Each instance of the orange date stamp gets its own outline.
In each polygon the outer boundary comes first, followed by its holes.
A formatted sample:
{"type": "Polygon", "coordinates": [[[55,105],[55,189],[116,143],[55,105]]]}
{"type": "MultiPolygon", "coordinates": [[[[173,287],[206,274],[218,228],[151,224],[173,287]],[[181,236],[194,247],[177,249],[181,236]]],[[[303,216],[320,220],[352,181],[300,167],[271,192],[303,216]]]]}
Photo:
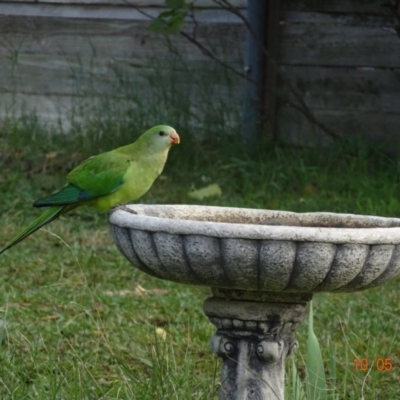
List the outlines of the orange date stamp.
{"type": "Polygon", "coordinates": [[[393,368],[393,364],[392,359],[391,357],[387,357],[385,358],[376,358],[378,359],[372,361],[372,363],[366,358],[355,358],[353,361],[354,367],[356,371],[360,370],[363,371],[367,371],[371,368],[374,367],[379,371],[391,371],[393,368]]]}

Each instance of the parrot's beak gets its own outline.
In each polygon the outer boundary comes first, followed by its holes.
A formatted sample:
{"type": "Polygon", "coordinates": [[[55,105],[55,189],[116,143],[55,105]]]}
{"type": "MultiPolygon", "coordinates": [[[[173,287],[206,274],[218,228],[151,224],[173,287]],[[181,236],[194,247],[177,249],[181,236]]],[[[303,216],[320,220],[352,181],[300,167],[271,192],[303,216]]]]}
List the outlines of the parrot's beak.
{"type": "Polygon", "coordinates": [[[172,133],[170,137],[171,139],[171,146],[176,145],[180,143],[180,139],[179,135],[175,132],[173,133],[172,133]]]}

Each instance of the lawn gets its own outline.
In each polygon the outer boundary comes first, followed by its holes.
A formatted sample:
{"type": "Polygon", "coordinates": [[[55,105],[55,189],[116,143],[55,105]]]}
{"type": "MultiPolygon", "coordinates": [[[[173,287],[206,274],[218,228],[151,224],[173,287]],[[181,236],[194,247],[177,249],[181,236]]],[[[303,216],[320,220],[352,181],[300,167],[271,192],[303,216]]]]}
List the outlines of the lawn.
{"type": "MultiPolygon", "coordinates": [[[[0,399],[210,399],[217,397],[219,380],[219,361],[209,350],[209,339],[215,330],[202,312],[202,302],[210,293],[208,288],[186,286],[153,278],[133,268],[117,250],[110,235],[107,216],[88,209],[77,210],[52,223],[0,257],[0,312],[0,399]]],[[[339,144],[328,150],[295,149],[262,142],[254,159],[248,158],[237,144],[233,134],[226,135],[223,131],[208,132],[208,136],[196,137],[188,126],[176,126],[181,136],[181,145],[173,148],[165,172],[140,202],[164,204],[203,204],[298,211],[327,211],[400,217],[400,165],[396,159],[357,145],[339,144]],[[222,189],[222,195],[198,201],[189,197],[188,192],[216,182],[222,189]]],[[[314,326],[327,366],[334,359],[337,377],[331,391],[341,399],[398,399],[400,383],[400,309],[399,278],[380,287],[352,294],[319,294],[314,297],[314,326]],[[380,372],[374,367],[368,372],[355,369],[353,360],[365,358],[373,365],[378,358],[392,357],[393,370],[380,372]]],[[[0,130],[0,212],[1,216],[0,245],[2,245],[39,213],[30,206],[35,199],[60,187],[67,172],[88,156],[130,141],[134,136],[129,129],[123,134],[106,137],[59,135],[49,136],[33,120],[15,123],[5,122],[0,130]]],[[[300,346],[295,358],[300,376],[304,376],[306,322],[297,334],[300,346]]],[[[140,133],[141,127],[134,127],[134,132],[140,133]]]]}

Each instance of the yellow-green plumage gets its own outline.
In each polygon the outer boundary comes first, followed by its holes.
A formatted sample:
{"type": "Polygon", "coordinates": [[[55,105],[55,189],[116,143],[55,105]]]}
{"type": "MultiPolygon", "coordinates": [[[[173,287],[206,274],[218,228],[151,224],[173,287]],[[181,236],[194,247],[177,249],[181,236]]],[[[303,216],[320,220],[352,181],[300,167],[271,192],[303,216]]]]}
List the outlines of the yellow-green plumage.
{"type": "Polygon", "coordinates": [[[66,186],[58,192],[37,200],[34,204],[35,207],[50,207],[44,213],[0,250],[0,254],[2,253],[59,216],[79,206],[87,205],[102,211],[108,210],[114,206],[138,199],[145,194],[162,171],[168,156],[168,152],[171,146],[179,143],[179,136],[173,128],[165,125],[160,125],[152,128],[146,132],[134,143],[90,158],[81,164],[68,174],[66,186]]]}

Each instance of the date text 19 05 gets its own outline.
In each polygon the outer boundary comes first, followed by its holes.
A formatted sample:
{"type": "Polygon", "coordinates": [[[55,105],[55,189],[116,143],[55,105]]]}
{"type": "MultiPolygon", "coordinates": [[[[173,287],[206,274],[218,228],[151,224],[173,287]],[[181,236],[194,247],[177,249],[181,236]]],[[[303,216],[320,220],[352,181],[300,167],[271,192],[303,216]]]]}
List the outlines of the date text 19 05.
{"type": "MultiPolygon", "coordinates": [[[[374,365],[377,370],[380,371],[391,371],[393,368],[392,358],[390,357],[386,357],[388,358],[378,358],[374,361],[374,365]]],[[[363,358],[359,359],[357,358],[353,360],[355,370],[367,371],[369,370],[371,365],[368,359],[367,358],[363,358]]]]}

